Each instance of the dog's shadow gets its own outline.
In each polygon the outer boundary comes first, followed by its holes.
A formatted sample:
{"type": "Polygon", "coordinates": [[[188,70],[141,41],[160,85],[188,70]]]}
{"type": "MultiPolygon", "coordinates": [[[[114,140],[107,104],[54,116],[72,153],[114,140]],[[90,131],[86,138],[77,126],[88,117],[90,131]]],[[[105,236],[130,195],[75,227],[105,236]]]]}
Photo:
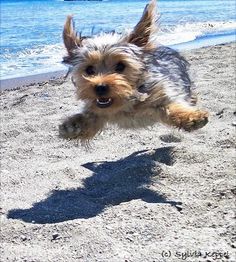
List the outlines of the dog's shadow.
{"type": "Polygon", "coordinates": [[[32,207],[28,209],[15,209],[8,212],[8,218],[16,219],[20,219],[26,222],[43,224],[48,223],[56,223],[81,218],[88,218],[93,217],[102,212],[104,208],[110,205],[119,205],[120,203],[130,201],[134,199],[141,199],[147,202],[169,204],[178,208],[181,203],[173,201],[169,201],[163,196],[149,189],[150,183],[157,179],[161,169],[157,162],[168,165],[172,165],[174,161],[173,156],[173,147],[164,147],[156,150],[148,151],[140,151],[120,160],[112,162],[94,162],[85,164],[82,166],[93,171],[93,175],[84,180],[84,187],[76,189],[62,190],[58,190],[52,191],[48,197],[40,202],[34,203],[32,207]]]}

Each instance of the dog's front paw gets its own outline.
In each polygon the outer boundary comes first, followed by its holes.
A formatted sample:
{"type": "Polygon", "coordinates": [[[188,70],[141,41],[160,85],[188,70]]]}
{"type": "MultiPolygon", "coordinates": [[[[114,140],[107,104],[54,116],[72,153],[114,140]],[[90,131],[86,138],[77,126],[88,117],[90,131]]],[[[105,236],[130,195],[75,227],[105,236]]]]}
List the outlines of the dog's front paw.
{"type": "Polygon", "coordinates": [[[201,128],[205,126],[208,122],[208,118],[209,114],[207,112],[198,110],[194,110],[190,111],[182,112],[182,113],[178,115],[179,119],[177,119],[178,124],[177,126],[182,129],[183,129],[188,132],[190,132],[201,128]]]}
{"type": "Polygon", "coordinates": [[[186,131],[190,132],[201,128],[207,124],[208,122],[208,118],[209,114],[208,113],[204,111],[196,110],[197,111],[190,112],[188,115],[187,119],[184,120],[182,124],[182,128],[186,131]]]}
{"type": "Polygon", "coordinates": [[[99,131],[101,131],[105,123],[103,119],[98,117],[92,113],[85,113],[83,114],[77,114],[70,117],[63,122],[59,127],[59,133],[60,137],[70,139],[78,139],[82,142],[91,140],[99,131]]]}
{"type": "Polygon", "coordinates": [[[65,138],[78,138],[81,134],[81,127],[80,122],[78,116],[72,116],[66,120],[60,125],[59,126],[59,133],[60,137],[65,138]]]}
{"type": "Polygon", "coordinates": [[[200,110],[193,108],[185,107],[180,104],[173,103],[168,106],[168,111],[167,109],[168,115],[169,120],[170,118],[170,124],[174,126],[189,132],[196,130],[203,127],[204,126],[208,123],[208,116],[209,116],[208,112],[201,110],[200,110]]]}

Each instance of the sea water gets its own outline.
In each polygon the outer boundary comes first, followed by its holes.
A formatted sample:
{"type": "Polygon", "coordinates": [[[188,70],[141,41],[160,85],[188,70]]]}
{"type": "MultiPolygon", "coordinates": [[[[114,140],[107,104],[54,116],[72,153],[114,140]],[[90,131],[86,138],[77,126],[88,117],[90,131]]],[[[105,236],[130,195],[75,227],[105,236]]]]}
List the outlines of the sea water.
{"type": "MultiPolygon", "coordinates": [[[[1,79],[5,79],[67,69],[61,62],[62,58],[65,53],[62,42],[62,31],[66,16],[73,13],[77,30],[86,36],[103,31],[115,31],[120,32],[131,29],[138,21],[142,14],[144,8],[148,1],[134,0],[74,1],[51,0],[47,1],[43,0],[1,0],[1,29],[0,33],[1,49],[0,59],[1,67],[0,71],[1,75],[1,79]]],[[[158,5],[160,29],[157,38],[160,43],[180,49],[185,49],[222,43],[235,41],[235,31],[236,27],[235,16],[235,0],[159,0],[158,5]]]]}

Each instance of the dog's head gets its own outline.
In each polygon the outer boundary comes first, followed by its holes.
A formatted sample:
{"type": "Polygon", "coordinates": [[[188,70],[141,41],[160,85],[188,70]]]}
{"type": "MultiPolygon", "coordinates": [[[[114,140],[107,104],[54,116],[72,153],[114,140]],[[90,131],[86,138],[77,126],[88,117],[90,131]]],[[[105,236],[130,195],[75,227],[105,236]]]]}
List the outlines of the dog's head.
{"type": "Polygon", "coordinates": [[[77,89],[78,98],[83,100],[89,103],[90,109],[98,113],[107,114],[117,112],[127,106],[137,92],[137,87],[140,85],[145,73],[145,65],[143,59],[143,53],[153,48],[152,38],[153,34],[156,30],[156,1],[152,0],[146,7],[140,20],[131,33],[125,35],[121,35],[114,33],[105,33],[89,37],[77,36],[73,24],[72,17],[68,16],[64,27],[63,36],[64,43],[68,53],[64,58],[64,62],[72,66],[72,80],[77,89]]]}

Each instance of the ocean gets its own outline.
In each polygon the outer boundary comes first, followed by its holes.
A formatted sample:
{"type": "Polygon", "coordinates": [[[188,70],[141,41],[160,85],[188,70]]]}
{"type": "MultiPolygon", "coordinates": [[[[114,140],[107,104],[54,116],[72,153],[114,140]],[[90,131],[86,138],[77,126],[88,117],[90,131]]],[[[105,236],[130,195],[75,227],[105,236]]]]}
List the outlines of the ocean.
{"type": "MultiPolygon", "coordinates": [[[[131,29],[138,21],[142,14],[144,8],[148,1],[134,0],[74,1],[51,0],[47,1],[43,0],[1,0],[1,25],[0,38],[1,48],[0,61],[1,67],[0,69],[1,79],[6,79],[67,69],[61,62],[66,50],[63,47],[61,35],[66,16],[73,13],[76,25],[76,29],[85,35],[89,35],[103,31],[111,31],[115,30],[118,32],[131,29]]],[[[236,27],[235,14],[235,0],[158,0],[158,8],[160,15],[160,29],[157,38],[160,43],[179,49],[184,49],[223,43],[235,41],[235,33],[236,27]]]]}

